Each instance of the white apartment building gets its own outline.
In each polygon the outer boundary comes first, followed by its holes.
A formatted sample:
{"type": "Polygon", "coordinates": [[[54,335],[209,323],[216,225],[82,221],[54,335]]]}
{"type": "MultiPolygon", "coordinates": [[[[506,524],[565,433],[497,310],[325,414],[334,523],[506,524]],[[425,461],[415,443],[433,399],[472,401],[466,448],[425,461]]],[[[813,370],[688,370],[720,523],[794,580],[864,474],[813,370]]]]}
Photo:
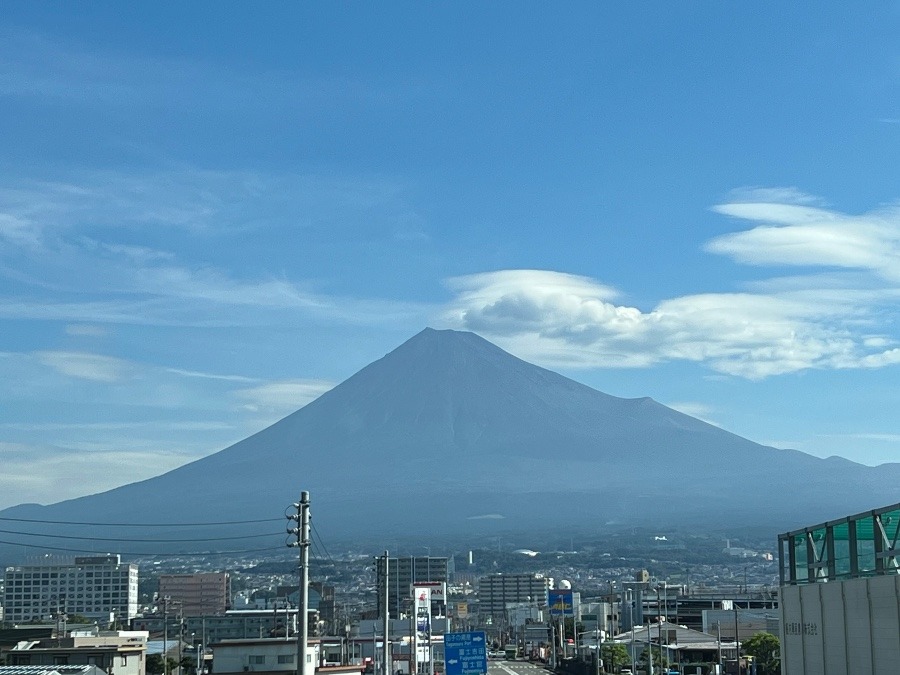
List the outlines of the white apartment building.
{"type": "Polygon", "coordinates": [[[118,554],[92,557],[76,557],[73,564],[55,564],[6,567],[3,597],[6,621],[15,623],[33,620],[45,620],[64,614],[79,614],[92,619],[108,620],[113,616],[118,620],[129,620],[138,614],[138,567],[134,564],[122,564],[118,554]]]}

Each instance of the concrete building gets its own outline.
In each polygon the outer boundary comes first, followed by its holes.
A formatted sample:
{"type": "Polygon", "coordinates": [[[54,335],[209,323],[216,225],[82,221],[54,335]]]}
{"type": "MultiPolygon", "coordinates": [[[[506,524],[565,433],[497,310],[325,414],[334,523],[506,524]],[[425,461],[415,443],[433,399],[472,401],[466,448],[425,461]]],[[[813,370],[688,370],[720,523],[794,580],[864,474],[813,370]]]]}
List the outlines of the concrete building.
{"type": "Polygon", "coordinates": [[[188,617],[223,614],[231,606],[231,584],[230,575],[226,572],[212,572],[210,573],[182,574],[165,574],[159,576],[159,597],[167,597],[180,604],[181,612],[184,617],[188,617]]]}
{"type": "Polygon", "coordinates": [[[133,564],[122,564],[119,555],[91,557],[76,557],[73,564],[56,564],[8,567],[5,572],[4,595],[6,621],[14,623],[48,619],[64,614],[76,614],[106,622],[113,620],[131,620],[138,612],[138,567],[133,564]]]}
{"type": "Polygon", "coordinates": [[[784,675],[868,675],[900,672],[900,503],[890,506],[782,534],[779,541],[782,671],[784,675]]]}
{"type": "Polygon", "coordinates": [[[619,622],[618,604],[604,601],[597,602],[593,601],[580,603],[580,621],[585,631],[601,630],[611,634],[618,632],[619,622]]]}
{"type": "Polygon", "coordinates": [[[78,635],[35,641],[23,641],[7,652],[6,659],[7,664],[13,666],[95,666],[108,675],[146,675],[146,652],[147,636],[146,632],[121,631],[123,632],[97,632],[93,634],[78,635]]]}
{"type": "MultiPolygon", "coordinates": [[[[324,625],[325,632],[338,633],[343,628],[337,624],[337,612],[335,596],[335,589],[333,585],[314,581],[309,583],[308,590],[308,608],[317,610],[318,616],[318,621],[324,625]]],[[[289,607],[299,607],[299,585],[277,586],[275,603],[286,602],[289,607]]]]}
{"type": "MultiPolygon", "coordinates": [[[[446,584],[454,570],[451,557],[409,556],[405,557],[389,558],[388,565],[388,608],[393,617],[409,611],[412,605],[412,585],[417,582],[442,582],[446,584]]],[[[377,564],[378,610],[382,614],[385,594],[384,563],[383,557],[378,557],[377,564]]]]}
{"type": "Polygon", "coordinates": [[[490,617],[494,620],[508,621],[507,610],[508,605],[524,603],[545,606],[547,602],[547,594],[551,584],[551,579],[540,574],[494,574],[479,579],[478,588],[479,612],[483,617],[490,617]]]}
{"type": "MultiPolygon", "coordinates": [[[[228,640],[211,644],[213,667],[216,675],[243,675],[248,672],[265,673],[272,675],[294,675],[297,671],[297,642],[295,638],[290,640],[278,639],[228,640]]],[[[318,639],[311,639],[307,644],[305,656],[309,669],[321,672],[359,674],[360,666],[326,665],[326,661],[322,658],[322,642],[318,639]]]]}
{"type": "MultiPolygon", "coordinates": [[[[289,608],[273,608],[265,610],[230,610],[223,614],[200,617],[189,617],[184,619],[183,624],[177,617],[171,616],[166,619],[160,615],[155,615],[135,618],[131,623],[132,629],[148,631],[155,635],[162,635],[165,625],[169,639],[174,639],[180,634],[187,640],[199,643],[209,643],[227,640],[258,639],[273,637],[284,637],[286,629],[290,637],[296,631],[297,619],[297,610],[289,608]]],[[[308,615],[310,635],[314,635],[318,624],[315,611],[311,610],[308,615]]]]}
{"type": "MultiPolygon", "coordinates": [[[[704,622],[704,616],[710,612],[733,611],[734,606],[741,612],[747,612],[777,616],[778,608],[777,588],[741,591],[740,589],[718,588],[708,588],[700,590],[695,589],[687,593],[669,594],[661,606],[657,604],[658,600],[654,597],[645,597],[644,613],[650,616],[663,616],[675,622],[696,630],[705,631],[709,628],[704,622]]],[[[726,622],[722,622],[723,630],[726,622]]]]}
{"type": "Polygon", "coordinates": [[[719,634],[724,639],[733,640],[736,633],[738,641],[743,642],[762,632],[767,632],[778,637],[780,633],[780,623],[778,610],[747,610],[734,607],[730,609],[704,610],[703,615],[703,632],[710,634],[719,634]]]}

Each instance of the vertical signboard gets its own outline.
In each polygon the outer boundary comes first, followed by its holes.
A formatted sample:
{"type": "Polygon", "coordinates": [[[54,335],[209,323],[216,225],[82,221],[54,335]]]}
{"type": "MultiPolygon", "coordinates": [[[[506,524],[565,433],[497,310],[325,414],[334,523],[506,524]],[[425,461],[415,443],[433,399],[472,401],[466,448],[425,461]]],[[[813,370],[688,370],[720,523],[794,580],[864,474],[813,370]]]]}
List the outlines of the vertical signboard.
{"type": "Polygon", "coordinates": [[[420,637],[427,639],[430,635],[431,629],[431,589],[427,587],[420,587],[416,586],[414,589],[414,610],[416,618],[417,631],[420,637]]]}

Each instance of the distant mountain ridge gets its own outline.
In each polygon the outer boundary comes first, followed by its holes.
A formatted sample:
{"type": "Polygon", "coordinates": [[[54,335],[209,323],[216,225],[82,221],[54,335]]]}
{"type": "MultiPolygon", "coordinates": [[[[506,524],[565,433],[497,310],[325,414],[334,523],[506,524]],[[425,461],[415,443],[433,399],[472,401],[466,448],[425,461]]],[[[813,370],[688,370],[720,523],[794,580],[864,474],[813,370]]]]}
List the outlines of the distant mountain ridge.
{"type": "MultiPolygon", "coordinates": [[[[579,523],[749,524],[791,527],[896,502],[895,481],[900,475],[900,465],[869,467],[838,458],[821,459],[793,450],[781,450],[758,444],[647,399],[618,399],[521,360],[472,333],[426,329],[309,404],[271,426],[219,452],[153,478],[101,493],[46,506],[20,505],[0,512],[0,516],[55,521],[165,523],[244,521],[279,517],[303,489],[311,492],[315,523],[338,536],[400,532],[465,531],[491,519],[508,529],[572,527],[575,512],[579,523]]],[[[135,535],[132,528],[104,528],[110,537],[135,535]]],[[[220,531],[248,534],[247,525],[220,531]]],[[[53,541],[30,538],[28,543],[49,545],[53,541]]],[[[171,528],[161,527],[151,532],[172,534],[171,528]]]]}

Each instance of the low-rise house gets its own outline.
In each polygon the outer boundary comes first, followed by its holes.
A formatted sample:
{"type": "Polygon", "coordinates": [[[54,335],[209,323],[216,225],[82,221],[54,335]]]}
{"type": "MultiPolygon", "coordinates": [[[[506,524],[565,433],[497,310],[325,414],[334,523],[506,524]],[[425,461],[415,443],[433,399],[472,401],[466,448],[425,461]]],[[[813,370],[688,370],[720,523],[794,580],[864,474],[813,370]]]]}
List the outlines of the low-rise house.
{"type": "Polygon", "coordinates": [[[671,664],[707,664],[730,660],[734,660],[737,652],[737,643],[732,639],[726,642],[717,636],[663,621],[659,623],[645,625],[615,636],[611,641],[625,646],[631,659],[635,662],[639,661],[642,653],[650,646],[654,652],[660,650],[666,661],[671,664]]]}
{"type": "MultiPolygon", "coordinates": [[[[209,645],[212,652],[212,672],[218,675],[243,675],[247,673],[264,673],[268,675],[296,675],[297,642],[295,638],[262,638],[264,639],[226,640],[209,645]]],[[[327,665],[323,650],[325,643],[317,638],[312,638],[307,642],[306,656],[309,672],[315,672],[321,675],[341,675],[347,673],[358,675],[361,671],[360,665],[327,665]]]]}
{"type": "MultiPolygon", "coordinates": [[[[297,672],[297,639],[271,638],[261,639],[246,639],[224,640],[210,645],[213,656],[213,672],[217,675],[242,675],[249,672],[273,675],[289,675],[297,672]]],[[[319,662],[319,640],[309,640],[306,651],[307,664],[311,671],[319,662]]]]}
{"type": "Polygon", "coordinates": [[[7,666],[95,666],[100,669],[107,675],[146,675],[146,653],[147,633],[138,631],[123,631],[94,634],[74,635],[56,638],[22,641],[6,653],[7,666]]]}

